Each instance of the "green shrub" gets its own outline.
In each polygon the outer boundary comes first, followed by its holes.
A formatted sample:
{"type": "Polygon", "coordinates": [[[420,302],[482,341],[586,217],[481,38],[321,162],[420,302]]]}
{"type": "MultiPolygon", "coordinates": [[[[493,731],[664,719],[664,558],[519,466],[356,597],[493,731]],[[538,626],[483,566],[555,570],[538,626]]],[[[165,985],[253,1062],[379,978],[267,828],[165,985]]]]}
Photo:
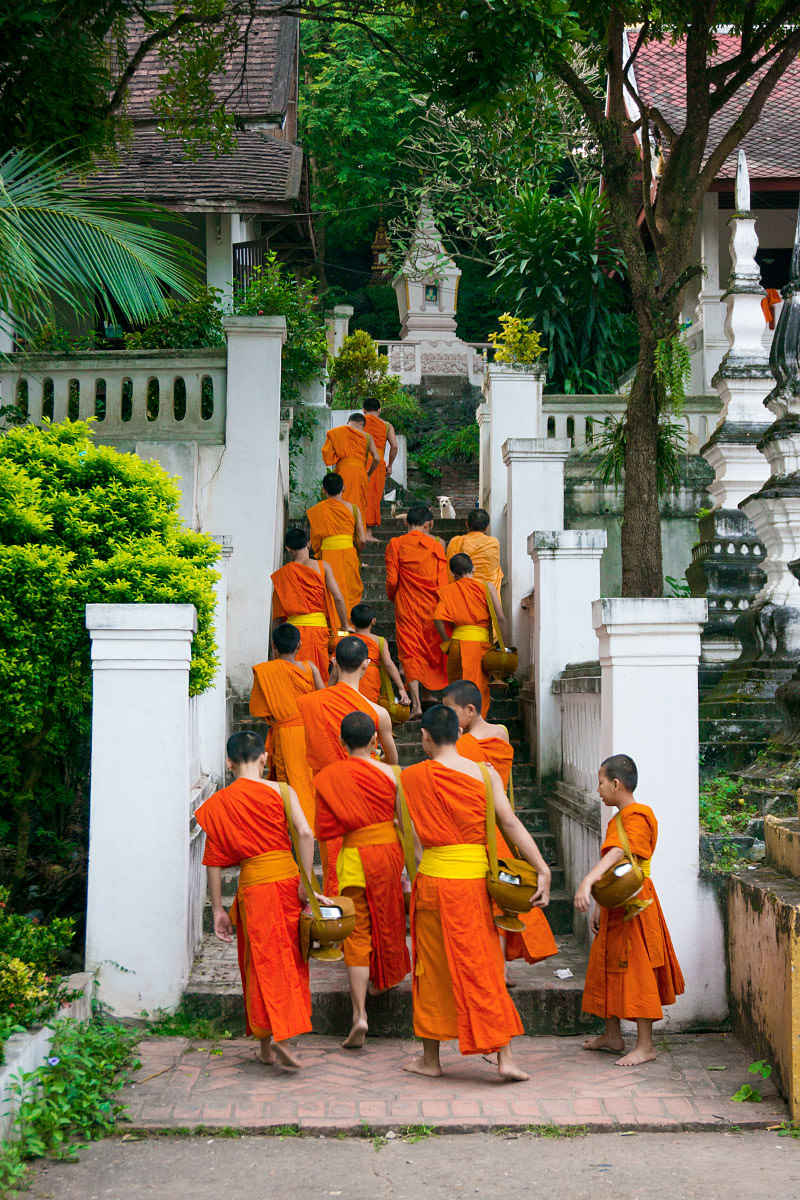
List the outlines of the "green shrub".
{"type": "Polygon", "coordinates": [[[180,518],[178,488],[158,464],[93,444],[88,424],[67,422],[38,428],[30,425],[9,429],[0,439],[0,695],[0,807],[16,845],[13,887],[21,888],[32,843],[40,860],[39,896],[49,893],[57,907],[68,902],[67,877],[79,888],[85,857],[88,751],[91,711],[90,644],[84,621],[86,603],[131,602],[192,602],[198,610],[198,630],[192,646],[190,689],[194,695],[212,684],[216,662],[212,619],[218,548],[210,538],[186,530],[180,518]]]}
{"type": "Polygon", "coordinates": [[[424,448],[411,456],[416,465],[433,479],[441,478],[443,466],[449,463],[462,463],[477,462],[479,457],[479,432],[477,424],[474,423],[449,432],[440,432],[429,438],[424,448]]]}
{"type": "Polygon", "coordinates": [[[742,782],[723,773],[701,784],[699,797],[700,826],[712,833],[743,831],[751,819],[759,815],[759,811],[756,802],[742,795],[742,782]]]}
{"type": "Polygon", "coordinates": [[[334,386],[333,409],[359,409],[365,397],[372,396],[381,401],[381,417],[394,426],[397,433],[415,432],[422,410],[417,397],[402,387],[399,377],[389,373],[388,356],[378,354],[377,344],[366,331],[359,329],[345,339],[338,355],[329,360],[329,375],[334,386]]]}
{"type": "Polygon", "coordinates": [[[185,349],[221,346],[225,344],[225,336],[220,305],[221,290],[206,286],[187,299],[171,299],[167,301],[168,312],[141,329],[122,335],[126,349],[185,349]]]}
{"type": "Polygon", "coordinates": [[[0,954],[22,960],[26,963],[45,972],[52,972],[72,941],[74,933],[74,921],[70,919],[56,918],[45,924],[21,914],[12,912],[9,907],[10,889],[0,887],[0,954]]]}
{"type": "Polygon", "coordinates": [[[263,267],[256,270],[246,288],[237,295],[234,302],[234,313],[242,315],[283,315],[286,320],[286,340],[282,354],[282,375],[281,398],[284,405],[298,404],[303,385],[322,378],[327,350],[326,330],[316,290],[316,281],[298,279],[279,263],[274,252],[267,255],[263,267]]]}

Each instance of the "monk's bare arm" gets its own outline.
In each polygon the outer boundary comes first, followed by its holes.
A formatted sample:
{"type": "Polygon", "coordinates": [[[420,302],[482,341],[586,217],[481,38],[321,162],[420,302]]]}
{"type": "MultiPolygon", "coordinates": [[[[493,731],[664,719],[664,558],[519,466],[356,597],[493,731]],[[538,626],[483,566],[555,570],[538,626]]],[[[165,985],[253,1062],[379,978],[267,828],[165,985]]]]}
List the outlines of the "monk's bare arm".
{"type": "Polygon", "coordinates": [[[221,894],[221,867],[208,866],[207,870],[209,895],[211,900],[215,935],[218,939],[230,943],[233,939],[233,927],[228,914],[222,905],[221,894]]]}
{"type": "MultiPolygon", "coordinates": [[[[297,836],[297,850],[307,877],[313,883],[314,836],[306,818],[294,789],[288,788],[291,802],[291,813],[297,836]]],[[[301,880],[298,885],[298,895],[301,902],[305,904],[308,899],[306,890],[301,880]]]]}
{"type": "Polygon", "coordinates": [[[497,621],[503,641],[507,642],[508,637],[507,626],[501,602],[496,590],[493,584],[488,583],[487,586],[494,605],[497,621]]]}
{"type": "Polygon", "coordinates": [[[360,510],[357,506],[353,505],[353,509],[355,520],[355,528],[356,540],[358,548],[362,547],[366,538],[366,534],[363,521],[360,510]]]}
{"type": "Polygon", "coordinates": [[[386,591],[388,599],[393,601],[398,587],[399,579],[398,561],[391,540],[385,552],[386,591]]]}
{"type": "Polygon", "coordinates": [[[367,446],[368,452],[372,455],[373,461],[368,470],[368,476],[380,464],[381,458],[377,450],[374,440],[371,435],[367,435],[368,444],[367,446]]]}
{"type": "Polygon", "coordinates": [[[588,912],[592,903],[591,888],[602,876],[608,870],[622,860],[626,856],[620,847],[612,847],[586,876],[582,881],[575,893],[574,906],[580,912],[588,912]]]}
{"type": "Polygon", "coordinates": [[[348,616],[344,599],[331,567],[329,563],[323,561],[321,565],[324,571],[326,587],[333,598],[340,624],[340,628],[344,629],[348,629],[348,616]]]}
{"type": "Polygon", "coordinates": [[[315,663],[308,662],[308,665],[311,669],[314,685],[316,690],[324,690],[325,684],[315,663]]]}
{"type": "Polygon", "coordinates": [[[375,705],[378,716],[378,737],[384,752],[386,764],[396,765],[399,760],[397,749],[393,737],[391,721],[387,710],[375,705]]]}
{"type": "Polygon", "coordinates": [[[503,789],[502,782],[497,772],[490,768],[496,817],[505,838],[508,843],[517,847],[521,856],[536,869],[538,877],[538,886],[533,902],[533,907],[546,907],[549,902],[551,871],[534,840],[514,813],[503,789]]]}
{"type": "Polygon", "coordinates": [[[448,643],[449,639],[444,622],[438,619],[434,619],[433,623],[436,631],[442,643],[448,643]]]}
{"type": "Polygon", "coordinates": [[[381,657],[384,666],[397,691],[401,703],[408,703],[409,701],[405,686],[397,668],[393,661],[389,652],[387,643],[384,641],[382,648],[381,657]]]}
{"type": "Polygon", "coordinates": [[[391,474],[392,465],[398,453],[399,448],[396,434],[392,425],[387,423],[387,443],[389,447],[389,454],[387,466],[387,474],[391,474]]]}

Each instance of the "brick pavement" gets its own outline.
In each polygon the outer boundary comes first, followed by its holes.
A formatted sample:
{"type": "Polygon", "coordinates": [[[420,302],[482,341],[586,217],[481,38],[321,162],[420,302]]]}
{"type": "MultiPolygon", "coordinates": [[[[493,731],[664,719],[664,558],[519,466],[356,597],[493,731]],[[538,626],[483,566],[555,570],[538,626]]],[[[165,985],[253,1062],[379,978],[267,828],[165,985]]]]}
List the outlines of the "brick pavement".
{"type": "Polygon", "coordinates": [[[746,1071],[751,1057],[729,1034],[672,1035],[656,1062],[637,1069],[616,1068],[612,1056],[582,1052],[580,1037],[526,1037],[515,1040],[515,1052],[522,1066],[532,1074],[528,1084],[500,1084],[491,1065],[480,1057],[462,1058],[454,1045],[442,1048],[446,1074],[440,1079],[424,1079],[401,1072],[400,1065],[415,1048],[414,1042],[387,1038],[370,1039],[362,1052],[345,1052],[335,1039],[310,1034],[295,1043],[304,1065],[298,1074],[263,1066],[254,1057],[255,1042],[243,1038],[215,1043],[184,1038],[145,1038],[138,1049],[142,1065],[122,1095],[132,1127],[149,1131],[231,1126],[254,1132],[267,1132],[281,1126],[296,1126],[305,1133],[380,1133],[406,1125],[427,1124],[447,1133],[547,1125],[584,1126],[591,1130],[696,1130],[765,1128],[786,1119],[786,1110],[769,1081],[757,1081],[764,1098],[761,1104],[732,1102],[729,1097],[745,1082],[756,1082],[746,1071]]]}

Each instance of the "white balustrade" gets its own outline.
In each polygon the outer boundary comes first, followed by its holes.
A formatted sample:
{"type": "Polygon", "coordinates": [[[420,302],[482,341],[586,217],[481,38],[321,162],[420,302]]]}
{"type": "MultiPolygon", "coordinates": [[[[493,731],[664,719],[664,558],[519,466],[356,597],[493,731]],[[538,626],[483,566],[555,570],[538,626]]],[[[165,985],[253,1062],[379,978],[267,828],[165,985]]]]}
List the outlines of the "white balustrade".
{"type": "MultiPolygon", "coordinates": [[[[618,394],[578,395],[545,394],[542,399],[543,435],[549,438],[569,438],[573,449],[577,451],[591,450],[598,442],[603,425],[607,419],[619,420],[625,413],[628,397],[618,394]]],[[[717,421],[720,409],[720,400],[715,396],[689,396],[679,420],[684,427],[687,439],[687,452],[696,455],[707,440],[717,421]]]]}
{"type": "Polygon", "coordinates": [[[566,690],[562,685],[567,685],[572,681],[564,680],[556,681],[561,698],[562,781],[590,797],[597,789],[597,773],[600,760],[600,736],[601,700],[599,679],[584,681],[596,685],[596,689],[589,691],[566,690]]]}

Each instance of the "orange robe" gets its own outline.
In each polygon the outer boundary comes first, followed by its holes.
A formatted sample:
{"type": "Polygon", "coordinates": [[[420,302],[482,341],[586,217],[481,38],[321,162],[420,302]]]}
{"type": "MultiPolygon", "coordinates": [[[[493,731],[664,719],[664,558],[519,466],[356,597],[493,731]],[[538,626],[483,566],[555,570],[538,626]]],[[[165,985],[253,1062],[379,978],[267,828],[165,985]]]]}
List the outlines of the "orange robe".
{"type": "Polygon", "coordinates": [[[344,838],[344,848],[337,864],[339,879],[349,868],[344,855],[356,853],[365,883],[346,886],[343,893],[352,896],[357,908],[357,926],[343,946],[347,966],[369,966],[372,983],[380,990],[395,986],[409,973],[410,963],[406,942],[406,921],[401,879],[404,863],[403,853],[394,823],[396,784],[380,767],[367,760],[351,757],[324,768],[315,779],[317,798],[317,828],[320,839],[344,838]]]}
{"type": "MultiPolygon", "coordinates": [[[[416,875],[411,902],[411,924],[414,959],[413,992],[414,1030],[418,1037],[442,1041],[458,1039],[461,1053],[490,1053],[523,1032],[522,1023],[505,987],[503,957],[484,878],[441,878],[423,874],[421,869],[416,875]]],[[[431,760],[406,768],[401,775],[409,811],[423,848],[469,844],[485,846],[486,801],[483,782],[431,760]]]]}
{"type": "Polygon", "coordinates": [[[500,563],[499,540],[480,531],[470,531],[466,534],[454,536],[448,543],[446,554],[449,578],[452,583],[452,576],[449,572],[449,565],[453,556],[458,553],[467,554],[473,562],[475,579],[482,583],[490,582],[494,585],[499,595],[504,576],[500,563]]]}
{"type": "Polygon", "coordinates": [[[309,565],[297,562],[289,562],[271,575],[273,587],[273,619],[292,622],[292,618],[315,614],[325,617],[325,624],[313,626],[299,624],[300,644],[298,654],[302,660],[313,662],[320,671],[323,681],[327,683],[329,658],[328,643],[331,629],[338,628],[338,616],[326,584],[322,567],[316,563],[309,565]]]}
{"type": "Polygon", "coordinates": [[[297,702],[300,696],[309,694],[316,689],[310,668],[284,659],[276,659],[253,666],[253,683],[249,705],[251,714],[268,722],[270,726],[266,747],[268,752],[271,777],[288,783],[295,790],[309,824],[314,826],[314,793],[311,773],[306,756],[305,731],[297,702]]]}
{"type": "MultiPolygon", "coordinates": [[[[523,957],[527,963],[535,963],[558,953],[558,948],[546,917],[542,909],[537,908],[519,915],[526,928],[523,932],[506,932],[506,959],[510,961],[523,957]]],[[[468,733],[461,736],[456,745],[458,752],[464,757],[476,762],[487,762],[496,769],[507,793],[513,764],[513,747],[503,739],[495,737],[479,739],[468,733]]],[[[514,857],[498,826],[497,833],[497,849],[499,858],[514,857]]]]}
{"type": "Polygon", "coordinates": [[[344,484],[342,498],[346,501],[356,504],[364,518],[366,513],[368,485],[367,464],[371,461],[366,434],[350,425],[343,425],[332,428],[328,433],[322,448],[322,457],[324,463],[342,477],[344,484]]]}
{"type": "Polygon", "coordinates": [[[490,702],[489,679],[482,665],[483,656],[492,645],[491,621],[485,589],[485,585],[472,578],[463,578],[451,584],[447,584],[439,590],[439,598],[433,616],[455,629],[459,626],[481,627],[486,630],[485,640],[461,640],[454,637],[447,662],[449,682],[464,678],[473,682],[480,688],[482,699],[482,715],[486,717],[490,702]]]}
{"type": "MultiPolygon", "coordinates": [[[[330,565],[343,597],[348,618],[353,606],[360,602],[363,592],[358,552],[356,548],[356,521],[353,506],[345,504],[334,498],[328,498],[306,510],[306,515],[309,525],[311,546],[314,555],[330,565]],[[325,541],[333,538],[340,539],[349,538],[349,545],[340,547],[326,546],[325,541]]],[[[338,617],[334,616],[333,630],[338,628],[338,617]]]]}
{"type": "Polygon", "coordinates": [[[383,420],[372,413],[365,413],[366,431],[372,437],[381,461],[368,477],[365,521],[368,526],[381,525],[380,506],[383,496],[386,481],[387,469],[385,458],[385,448],[387,440],[387,425],[383,420]]]}
{"type": "MultiPolygon", "coordinates": [[[[671,1005],[684,990],[684,981],[653,883],[646,878],[639,899],[652,899],[652,904],[630,921],[623,923],[624,907],[601,910],[599,931],[591,947],[583,997],[583,1010],[604,1018],[613,1016],[632,1020],[639,1018],[658,1020],[663,1016],[662,1005],[671,1005]]],[[[657,822],[651,808],[635,802],[621,810],[622,822],[632,853],[639,858],[650,860],[657,840],[657,822]]],[[[621,845],[616,828],[616,820],[611,818],[600,854],[621,845]]]]}
{"type": "MultiPolygon", "coordinates": [[[[299,698],[298,706],[305,725],[307,761],[314,777],[327,766],[349,756],[339,740],[341,723],[346,714],[357,710],[365,712],[373,719],[378,729],[378,718],[372,705],[357,691],[347,684],[341,682],[333,686],[299,698]]],[[[341,839],[335,838],[328,842],[319,838],[319,832],[315,830],[318,836],[323,873],[323,891],[328,895],[338,894],[338,880],[336,872],[336,862],[341,846],[341,839]]]]}
{"type": "Polygon", "coordinates": [[[386,587],[388,598],[394,601],[398,655],[406,681],[417,680],[428,690],[435,691],[445,688],[448,680],[445,656],[441,650],[440,639],[433,625],[433,616],[439,590],[446,582],[445,550],[436,539],[419,530],[411,530],[405,534],[390,540],[386,550],[386,587]]]}
{"type": "Polygon", "coordinates": [[[311,1004],[308,963],[303,961],[299,945],[299,921],[301,906],[298,894],[299,873],[291,854],[291,843],[279,789],[262,781],[239,779],[206,800],[196,811],[197,822],[206,832],[204,865],[226,867],[242,864],[243,876],[250,860],[269,855],[271,859],[256,865],[272,879],[242,886],[242,878],[230,916],[236,928],[238,957],[245,1003],[247,1033],[262,1039],[271,1033],[277,1042],[311,1030],[311,1004]]]}
{"type": "MultiPolygon", "coordinates": [[[[359,688],[361,694],[374,703],[378,703],[381,694],[380,649],[378,638],[362,632],[355,635],[361,639],[367,647],[369,655],[369,665],[361,680],[359,688]]],[[[336,642],[337,646],[343,638],[339,637],[336,642]]]]}

